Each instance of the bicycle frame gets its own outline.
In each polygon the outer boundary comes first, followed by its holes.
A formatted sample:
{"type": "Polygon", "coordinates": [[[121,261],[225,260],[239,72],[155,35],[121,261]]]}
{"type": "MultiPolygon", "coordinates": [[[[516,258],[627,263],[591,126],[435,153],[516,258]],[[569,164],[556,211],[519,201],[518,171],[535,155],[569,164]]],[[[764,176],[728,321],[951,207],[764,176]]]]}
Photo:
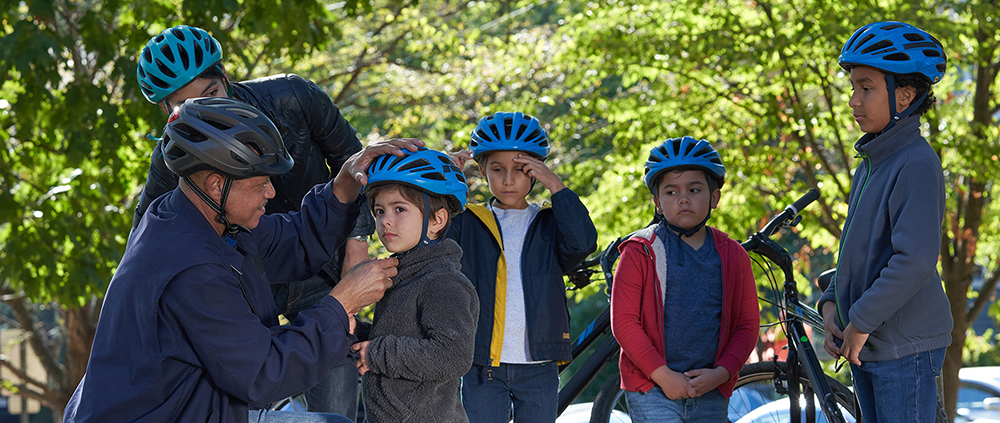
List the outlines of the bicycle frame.
{"type": "MultiPolygon", "coordinates": [[[[617,359],[620,350],[620,346],[610,332],[610,304],[588,326],[577,338],[572,353],[572,362],[576,361],[590,346],[603,336],[606,337],[595,350],[559,391],[558,396],[558,415],[562,414],[598,374],[604,365],[617,359]]],[[[625,238],[619,238],[611,244],[596,257],[580,264],[571,272],[584,273],[588,282],[590,275],[596,272],[588,269],[600,262],[602,273],[609,290],[611,286],[613,276],[612,267],[617,257],[617,248],[625,238]]],[[[560,374],[568,367],[569,362],[560,366],[560,374]]],[[[578,288],[585,284],[575,282],[578,288]]]]}
{"type": "Polygon", "coordinates": [[[797,224],[797,213],[820,196],[818,191],[813,189],[769,221],[765,227],[751,236],[741,244],[748,252],[755,252],[767,258],[780,268],[784,275],[784,305],[782,309],[786,311],[782,324],[788,340],[788,375],[775,375],[775,387],[777,392],[788,394],[791,408],[790,418],[792,423],[801,423],[801,406],[799,402],[800,394],[804,396],[807,422],[816,422],[816,413],[813,395],[820,399],[820,405],[828,422],[841,423],[846,421],[837,403],[815,351],[805,331],[803,323],[807,322],[822,329],[822,318],[814,309],[801,303],[794,276],[791,257],[787,251],[769,238],[782,227],[797,224]],[[779,381],[795,381],[799,379],[799,365],[795,365],[800,363],[816,392],[800,393],[798,383],[786,383],[786,386],[779,386],[779,381]]]}

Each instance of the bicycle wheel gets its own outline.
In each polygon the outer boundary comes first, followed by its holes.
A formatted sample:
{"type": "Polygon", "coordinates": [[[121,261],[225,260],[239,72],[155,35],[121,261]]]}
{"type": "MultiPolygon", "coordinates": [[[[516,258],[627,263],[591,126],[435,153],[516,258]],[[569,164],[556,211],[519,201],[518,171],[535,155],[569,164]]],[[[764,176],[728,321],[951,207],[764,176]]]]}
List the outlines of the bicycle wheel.
{"type": "MultiPolygon", "coordinates": [[[[779,361],[754,363],[744,366],[741,372],[729,405],[729,421],[736,423],[768,423],[789,421],[790,409],[789,396],[777,393],[774,382],[776,365],[782,374],[787,374],[787,363],[779,361]]],[[[847,422],[857,422],[861,421],[853,392],[836,380],[826,376],[828,383],[847,422]]],[[[805,371],[800,371],[799,384],[801,393],[811,389],[811,383],[805,376],[805,371]]],[[[816,423],[826,423],[827,421],[817,401],[816,406],[816,423]]],[[[804,401],[800,400],[800,404],[804,410],[804,401]]],[[[805,411],[803,410],[803,422],[805,422],[805,411]]]]}
{"type": "Polygon", "coordinates": [[[590,423],[629,422],[627,405],[625,399],[624,392],[620,387],[620,373],[615,373],[615,375],[605,382],[601,389],[595,397],[591,412],[590,423]]]}

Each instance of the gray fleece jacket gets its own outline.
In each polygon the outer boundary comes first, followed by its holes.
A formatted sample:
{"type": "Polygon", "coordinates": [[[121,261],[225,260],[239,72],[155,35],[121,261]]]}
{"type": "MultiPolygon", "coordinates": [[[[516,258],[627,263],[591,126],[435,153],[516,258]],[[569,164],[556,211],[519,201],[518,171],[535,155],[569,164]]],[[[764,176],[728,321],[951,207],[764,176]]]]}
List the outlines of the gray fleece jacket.
{"type": "Polygon", "coordinates": [[[363,376],[363,396],[367,421],[375,423],[420,422],[446,423],[453,422],[469,422],[459,397],[460,379],[471,368],[479,305],[475,288],[461,272],[462,249],[452,239],[444,239],[437,244],[408,251],[399,261],[397,276],[393,278],[393,286],[376,305],[367,354],[370,371],[363,376]]]}
{"type": "Polygon", "coordinates": [[[884,361],[947,346],[951,343],[952,320],[948,301],[936,266],[940,252],[942,223],[946,204],[941,160],[920,133],[920,119],[915,116],[904,120],[881,135],[867,134],[856,143],[855,147],[863,161],[854,172],[847,217],[840,243],[840,255],[834,280],[819,301],[820,310],[826,301],[837,302],[838,324],[843,330],[851,322],[860,332],[871,334],[859,357],[860,361],[884,361]]]}

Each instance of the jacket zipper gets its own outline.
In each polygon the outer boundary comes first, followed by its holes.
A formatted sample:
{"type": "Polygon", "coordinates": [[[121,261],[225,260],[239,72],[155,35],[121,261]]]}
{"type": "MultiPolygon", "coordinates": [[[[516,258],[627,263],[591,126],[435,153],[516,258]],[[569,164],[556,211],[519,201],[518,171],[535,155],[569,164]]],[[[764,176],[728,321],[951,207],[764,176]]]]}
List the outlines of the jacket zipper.
{"type": "Polygon", "coordinates": [[[237,279],[238,284],[245,300],[250,307],[251,311],[260,319],[259,314],[255,310],[242,284],[240,276],[243,274],[237,269],[231,265],[232,270],[235,272],[237,279]]]}
{"type": "MultiPolygon", "coordinates": [[[[860,152],[854,156],[862,158],[867,171],[859,193],[857,199],[854,210],[857,211],[862,197],[865,190],[872,171],[872,167],[870,162],[870,158],[865,152],[860,152]]],[[[837,271],[835,272],[833,281],[835,290],[834,298],[837,309],[837,317],[841,326],[846,328],[846,324],[841,309],[838,281],[840,259],[838,261],[837,271]]],[[[855,215],[851,213],[851,219],[848,221],[841,239],[841,249],[840,254],[843,255],[843,247],[849,232],[851,224],[855,215]]]]}

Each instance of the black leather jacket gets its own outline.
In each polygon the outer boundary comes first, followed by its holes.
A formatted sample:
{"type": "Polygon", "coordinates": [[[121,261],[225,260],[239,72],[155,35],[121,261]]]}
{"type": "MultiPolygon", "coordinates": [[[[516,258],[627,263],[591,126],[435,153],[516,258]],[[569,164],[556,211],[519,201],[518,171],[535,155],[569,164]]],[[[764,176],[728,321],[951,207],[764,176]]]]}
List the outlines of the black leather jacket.
{"type": "MultiPolygon", "coordinates": [[[[326,93],[314,83],[294,74],[282,74],[248,81],[232,83],[234,97],[259,109],[273,121],[279,130],[288,151],[296,163],[290,172],[272,179],[276,195],[266,205],[267,214],[299,211],[302,198],[315,185],[329,181],[335,175],[350,156],[362,149],[354,129],[346,120],[326,93]]],[[[178,184],[178,177],[167,168],[162,155],[162,142],[158,142],[153,151],[148,177],[137,206],[132,229],[137,226],[152,200],[174,189],[178,184]]],[[[368,236],[374,232],[374,222],[370,213],[360,213],[352,237],[368,236]]]]}

